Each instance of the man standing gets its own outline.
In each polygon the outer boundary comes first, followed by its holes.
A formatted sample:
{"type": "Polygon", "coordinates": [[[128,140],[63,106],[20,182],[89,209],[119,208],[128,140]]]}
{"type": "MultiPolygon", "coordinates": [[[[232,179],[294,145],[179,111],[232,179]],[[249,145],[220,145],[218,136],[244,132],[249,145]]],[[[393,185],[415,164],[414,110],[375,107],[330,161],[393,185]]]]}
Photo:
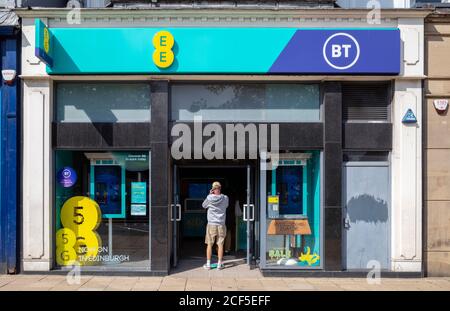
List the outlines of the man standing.
{"type": "Polygon", "coordinates": [[[221,184],[217,181],[212,183],[212,188],[209,194],[202,204],[203,208],[207,209],[207,217],[208,223],[206,229],[205,244],[207,244],[207,249],[206,253],[207,257],[207,262],[204,266],[204,268],[209,270],[211,266],[212,249],[215,242],[218,246],[218,262],[217,269],[224,269],[223,260],[224,242],[226,235],[226,228],[225,224],[226,218],[226,210],[230,201],[227,196],[221,193],[221,184]]]}

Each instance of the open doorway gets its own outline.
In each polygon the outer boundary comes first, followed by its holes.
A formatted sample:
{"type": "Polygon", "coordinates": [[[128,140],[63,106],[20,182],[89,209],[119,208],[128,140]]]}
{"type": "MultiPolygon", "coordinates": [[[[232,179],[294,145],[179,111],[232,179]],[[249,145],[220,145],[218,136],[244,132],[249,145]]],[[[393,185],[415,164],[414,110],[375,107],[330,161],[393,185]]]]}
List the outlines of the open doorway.
{"type": "MultiPolygon", "coordinates": [[[[181,217],[178,240],[179,242],[179,258],[182,260],[194,260],[205,261],[205,232],[207,221],[207,211],[202,208],[202,203],[208,194],[214,181],[219,181],[222,186],[222,193],[229,197],[229,205],[226,215],[227,237],[225,241],[224,248],[225,252],[224,257],[225,261],[245,259],[247,247],[247,224],[243,219],[243,205],[246,201],[247,192],[247,172],[246,167],[179,167],[179,195],[181,207],[181,217]]],[[[213,252],[213,260],[216,260],[217,253],[215,249],[213,252]]]]}

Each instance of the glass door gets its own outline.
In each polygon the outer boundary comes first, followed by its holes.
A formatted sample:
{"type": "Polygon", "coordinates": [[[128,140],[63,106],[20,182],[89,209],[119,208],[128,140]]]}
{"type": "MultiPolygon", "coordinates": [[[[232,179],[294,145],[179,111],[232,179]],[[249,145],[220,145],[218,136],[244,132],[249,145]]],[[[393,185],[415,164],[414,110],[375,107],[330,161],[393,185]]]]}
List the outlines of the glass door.
{"type": "Polygon", "coordinates": [[[243,206],[243,219],[246,223],[247,243],[246,259],[247,265],[251,265],[253,254],[253,250],[252,243],[253,243],[255,215],[255,206],[253,202],[252,187],[252,173],[251,166],[247,164],[246,171],[247,169],[246,198],[246,202],[243,206]]]}

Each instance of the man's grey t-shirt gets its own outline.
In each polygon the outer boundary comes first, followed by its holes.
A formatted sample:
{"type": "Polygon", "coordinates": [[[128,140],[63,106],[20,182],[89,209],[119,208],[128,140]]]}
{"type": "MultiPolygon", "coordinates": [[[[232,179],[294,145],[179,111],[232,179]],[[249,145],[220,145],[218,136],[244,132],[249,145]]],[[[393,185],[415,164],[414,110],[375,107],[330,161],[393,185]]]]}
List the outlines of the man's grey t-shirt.
{"type": "Polygon", "coordinates": [[[209,194],[202,204],[202,208],[208,209],[207,214],[208,224],[217,225],[225,225],[226,215],[226,210],[229,204],[229,200],[227,196],[223,194],[217,195],[213,194],[209,194]]]}

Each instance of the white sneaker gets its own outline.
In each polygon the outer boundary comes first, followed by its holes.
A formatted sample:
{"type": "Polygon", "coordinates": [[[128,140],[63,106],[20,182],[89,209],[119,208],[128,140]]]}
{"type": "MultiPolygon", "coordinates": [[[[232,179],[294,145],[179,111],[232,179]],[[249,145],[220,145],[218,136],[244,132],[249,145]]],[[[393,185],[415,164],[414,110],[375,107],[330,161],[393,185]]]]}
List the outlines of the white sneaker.
{"type": "Polygon", "coordinates": [[[222,263],[218,264],[217,265],[217,269],[220,270],[224,269],[224,264],[222,263]]]}
{"type": "Polygon", "coordinates": [[[209,264],[204,264],[203,267],[204,269],[209,270],[211,269],[211,265],[209,264]]]}

